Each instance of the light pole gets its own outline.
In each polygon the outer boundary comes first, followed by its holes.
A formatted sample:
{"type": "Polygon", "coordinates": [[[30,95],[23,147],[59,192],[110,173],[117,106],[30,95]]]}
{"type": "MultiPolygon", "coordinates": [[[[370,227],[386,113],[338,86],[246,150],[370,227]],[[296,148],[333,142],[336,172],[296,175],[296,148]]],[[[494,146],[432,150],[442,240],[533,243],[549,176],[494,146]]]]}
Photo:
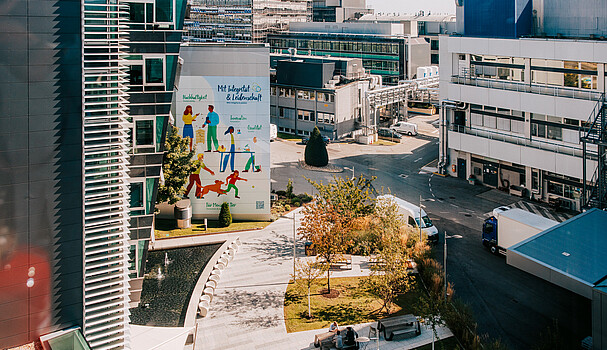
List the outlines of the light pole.
{"type": "Polygon", "coordinates": [[[445,230],[444,247],[444,281],[445,301],[447,297],[447,239],[453,238],[457,239],[464,238],[460,235],[453,235],[449,236],[445,230]]]}

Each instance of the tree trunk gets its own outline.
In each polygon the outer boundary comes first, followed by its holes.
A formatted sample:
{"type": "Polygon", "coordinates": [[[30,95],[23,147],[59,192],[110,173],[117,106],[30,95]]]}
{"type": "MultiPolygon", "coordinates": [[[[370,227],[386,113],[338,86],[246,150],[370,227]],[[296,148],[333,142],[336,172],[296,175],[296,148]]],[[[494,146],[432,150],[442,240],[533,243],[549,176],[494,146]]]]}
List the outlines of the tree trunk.
{"type": "Polygon", "coordinates": [[[328,269],[327,272],[327,284],[328,288],[327,289],[329,294],[331,292],[330,287],[330,269],[328,269]]]}
{"type": "Polygon", "coordinates": [[[308,289],[308,316],[310,320],[311,318],[311,308],[310,295],[311,291],[309,287],[308,289]]]}

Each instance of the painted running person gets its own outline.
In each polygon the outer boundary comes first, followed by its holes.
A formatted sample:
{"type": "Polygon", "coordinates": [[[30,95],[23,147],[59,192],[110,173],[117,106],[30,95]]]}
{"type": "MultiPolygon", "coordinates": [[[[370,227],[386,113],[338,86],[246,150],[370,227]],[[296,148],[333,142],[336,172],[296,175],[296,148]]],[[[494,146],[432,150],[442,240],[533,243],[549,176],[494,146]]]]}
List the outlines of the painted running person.
{"type": "MultiPolygon", "coordinates": [[[[260,166],[256,166],[255,163],[255,152],[251,151],[251,149],[246,147],[249,145],[245,146],[245,151],[250,152],[250,157],[246,164],[244,169],[243,172],[248,172],[252,164],[252,171],[256,172],[260,172],[261,170],[260,166]]],[[[257,138],[253,136],[253,143],[257,143],[257,138]]]]}
{"type": "Polygon", "coordinates": [[[225,194],[228,192],[225,190],[221,189],[221,185],[225,183],[219,180],[215,180],[214,184],[207,185],[203,187],[197,184],[197,191],[198,193],[196,197],[200,199],[203,199],[206,194],[212,191],[212,192],[216,192],[218,197],[223,194],[225,194]]]}
{"type": "Polygon", "coordinates": [[[205,125],[208,125],[207,142],[207,152],[211,152],[212,148],[211,141],[214,145],[217,152],[219,145],[217,137],[217,126],[219,123],[219,116],[214,110],[214,105],[208,105],[208,109],[209,113],[207,115],[205,122],[202,127],[204,128],[205,125]]]}
{"type": "Polygon", "coordinates": [[[237,182],[236,181],[240,180],[247,181],[247,179],[241,178],[239,176],[239,172],[240,171],[236,170],[226,178],[226,182],[228,185],[226,190],[226,194],[230,192],[233,187],[235,191],[235,198],[241,198],[237,195],[239,191],[235,184],[237,182]]]}
{"type": "Polygon", "coordinates": [[[234,170],[235,147],[234,132],[234,127],[230,125],[224,134],[225,135],[229,133],[230,134],[231,142],[230,148],[228,153],[224,153],[223,163],[221,167],[220,168],[220,172],[224,172],[226,170],[229,159],[232,173],[234,170]]]}
{"type": "Polygon", "coordinates": [[[195,196],[198,197],[200,192],[199,187],[201,187],[200,175],[201,169],[203,169],[208,172],[212,175],[216,174],[203,163],[204,154],[200,153],[202,154],[198,154],[198,160],[200,163],[200,165],[196,171],[189,176],[189,183],[187,186],[185,193],[185,197],[188,197],[192,187],[196,184],[196,189],[195,196]]]}
{"type": "Polygon", "coordinates": [[[196,118],[199,114],[199,113],[193,116],[192,115],[192,107],[191,105],[187,105],[183,113],[183,115],[182,119],[184,123],[183,134],[183,138],[188,138],[190,139],[189,146],[190,151],[192,151],[192,146],[194,137],[194,133],[192,124],[196,119],[196,118]]]}

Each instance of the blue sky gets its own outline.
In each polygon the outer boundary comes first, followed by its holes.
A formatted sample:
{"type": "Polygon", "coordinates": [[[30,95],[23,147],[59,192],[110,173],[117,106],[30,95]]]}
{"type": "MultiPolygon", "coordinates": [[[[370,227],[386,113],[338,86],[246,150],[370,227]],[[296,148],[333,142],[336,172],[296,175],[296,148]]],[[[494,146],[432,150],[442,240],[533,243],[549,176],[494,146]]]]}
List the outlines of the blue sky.
{"type": "Polygon", "coordinates": [[[367,0],[367,7],[374,8],[376,13],[379,12],[394,12],[403,14],[406,13],[414,13],[423,10],[427,13],[429,10],[433,13],[446,13],[455,14],[455,0],[367,0]]]}

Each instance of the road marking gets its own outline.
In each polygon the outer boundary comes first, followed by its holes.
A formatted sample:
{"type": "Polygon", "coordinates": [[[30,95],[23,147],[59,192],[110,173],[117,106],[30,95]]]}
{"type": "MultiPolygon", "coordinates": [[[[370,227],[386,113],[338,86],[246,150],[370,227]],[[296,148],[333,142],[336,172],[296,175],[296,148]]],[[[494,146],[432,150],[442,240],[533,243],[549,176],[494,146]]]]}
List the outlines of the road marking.
{"type": "Polygon", "coordinates": [[[421,156],[420,158],[419,158],[414,161],[415,163],[423,159],[421,156]]]}
{"type": "Polygon", "coordinates": [[[457,205],[450,203],[450,205],[454,207],[459,208],[457,205]]]}

